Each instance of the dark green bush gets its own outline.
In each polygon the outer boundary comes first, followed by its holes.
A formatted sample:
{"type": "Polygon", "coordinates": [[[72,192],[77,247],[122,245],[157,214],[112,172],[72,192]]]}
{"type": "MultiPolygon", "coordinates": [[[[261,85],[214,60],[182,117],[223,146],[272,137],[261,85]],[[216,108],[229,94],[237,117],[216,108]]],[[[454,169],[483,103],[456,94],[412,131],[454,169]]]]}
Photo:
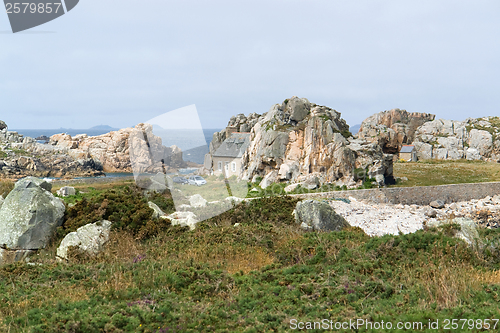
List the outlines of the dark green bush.
{"type": "MultiPolygon", "coordinates": [[[[152,219],[153,211],[148,205],[148,201],[143,195],[140,189],[136,187],[129,186],[122,188],[117,188],[105,191],[93,197],[87,198],[84,197],[73,206],[68,208],[65,221],[62,227],[59,231],[60,237],[75,230],[84,225],[104,219],[113,222],[112,228],[126,230],[141,238],[146,238],[167,227],[169,223],[162,219],[152,219]]],[[[167,213],[170,213],[173,209],[173,200],[158,194],[152,196],[151,200],[167,213]]]]}

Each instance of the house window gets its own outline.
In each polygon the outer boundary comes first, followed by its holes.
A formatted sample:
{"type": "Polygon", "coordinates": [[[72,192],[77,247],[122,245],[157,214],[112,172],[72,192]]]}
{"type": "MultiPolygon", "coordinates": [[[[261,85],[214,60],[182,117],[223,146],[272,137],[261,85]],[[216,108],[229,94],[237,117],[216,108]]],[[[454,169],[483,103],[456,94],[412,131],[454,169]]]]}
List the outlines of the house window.
{"type": "Polygon", "coordinates": [[[229,171],[229,162],[225,162],[225,170],[228,171],[229,171]]]}
{"type": "Polygon", "coordinates": [[[236,172],[236,163],[234,162],[231,163],[232,171],[232,172],[236,172]]]}
{"type": "Polygon", "coordinates": [[[222,163],[220,160],[218,163],[218,170],[221,171],[222,171],[222,163]]]}

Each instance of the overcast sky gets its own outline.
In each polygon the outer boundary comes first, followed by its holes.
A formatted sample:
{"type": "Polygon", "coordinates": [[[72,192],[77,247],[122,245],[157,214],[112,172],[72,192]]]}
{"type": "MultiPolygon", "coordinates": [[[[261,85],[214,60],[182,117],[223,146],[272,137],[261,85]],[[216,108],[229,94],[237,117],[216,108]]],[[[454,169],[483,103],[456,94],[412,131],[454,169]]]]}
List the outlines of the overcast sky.
{"type": "Polygon", "coordinates": [[[109,1],[81,0],[77,7],[62,17],[24,33],[12,34],[6,13],[0,14],[0,118],[12,128],[86,128],[101,124],[127,128],[174,109],[195,104],[204,128],[223,128],[231,116],[238,113],[265,112],[274,104],[292,96],[306,97],[313,103],[332,107],[341,113],[351,127],[374,113],[399,107],[412,112],[434,113],[439,118],[462,120],[466,118],[500,114],[500,1],[435,1],[381,1],[329,0],[201,1],[131,0],[109,1]]]}

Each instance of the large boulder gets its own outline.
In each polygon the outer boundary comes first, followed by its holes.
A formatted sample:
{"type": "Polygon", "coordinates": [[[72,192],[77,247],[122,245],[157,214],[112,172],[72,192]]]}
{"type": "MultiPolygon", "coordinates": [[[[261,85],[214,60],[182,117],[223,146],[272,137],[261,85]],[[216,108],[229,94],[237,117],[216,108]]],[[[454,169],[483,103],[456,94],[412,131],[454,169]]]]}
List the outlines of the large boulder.
{"type": "Polygon", "coordinates": [[[63,259],[68,259],[68,251],[70,247],[76,247],[79,251],[88,255],[95,255],[102,251],[104,245],[109,239],[110,230],[112,223],[106,220],[102,220],[95,223],[85,225],[79,228],[74,232],[72,232],[65,236],[57,250],[57,257],[63,259]]]}
{"type": "Polygon", "coordinates": [[[0,209],[0,246],[12,250],[34,250],[46,247],[56,228],[62,224],[65,210],[65,207],[62,201],[51,194],[51,184],[43,180],[32,177],[27,177],[17,181],[14,188],[8,195],[0,209]]]}
{"type": "Polygon", "coordinates": [[[479,151],[477,149],[473,148],[467,148],[466,151],[466,159],[469,160],[479,160],[481,159],[481,155],[479,151]]]}
{"type": "Polygon", "coordinates": [[[337,214],[329,204],[325,202],[313,200],[305,200],[297,203],[295,210],[295,219],[297,223],[301,224],[301,228],[305,230],[326,231],[339,231],[346,227],[350,226],[348,222],[341,216],[337,214]]]}
{"type": "Polygon", "coordinates": [[[294,96],[289,100],[286,106],[286,110],[285,113],[288,113],[290,121],[299,122],[303,120],[307,115],[309,113],[310,107],[310,103],[307,99],[303,98],[299,98],[294,96]]]}
{"type": "Polygon", "coordinates": [[[446,201],[442,200],[437,199],[439,200],[435,200],[431,202],[430,202],[429,206],[436,209],[441,209],[445,207],[445,202],[446,201]]]}
{"type": "Polygon", "coordinates": [[[0,120],[0,130],[2,130],[6,128],[7,128],[7,124],[3,121],[0,120]]]}
{"type": "Polygon", "coordinates": [[[309,176],[301,185],[301,186],[309,190],[313,190],[318,188],[319,186],[320,188],[320,182],[318,177],[316,176],[309,176]]]}

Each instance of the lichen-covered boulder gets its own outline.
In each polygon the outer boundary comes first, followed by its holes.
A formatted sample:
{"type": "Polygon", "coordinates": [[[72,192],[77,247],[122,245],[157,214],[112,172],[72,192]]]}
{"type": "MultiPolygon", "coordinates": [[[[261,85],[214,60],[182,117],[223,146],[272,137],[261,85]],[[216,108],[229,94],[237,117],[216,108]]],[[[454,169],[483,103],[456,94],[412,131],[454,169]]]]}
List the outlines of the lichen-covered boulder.
{"type": "Polygon", "coordinates": [[[54,233],[57,227],[62,224],[65,207],[62,201],[51,194],[51,184],[43,180],[32,177],[27,177],[16,182],[14,189],[9,193],[0,209],[0,246],[7,249],[14,250],[34,250],[44,248],[54,233]]]}
{"type": "Polygon", "coordinates": [[[82,252],[89,255],[95,255],[102,251],[104,245],[109,239],[110,230],[112,223],[106,220],[102,220],[95,223],[84,225],[76,230],[78,231],[72,232],[65,236],[57,250],[57,257],[63,259],[68,259],[68,251],[70,247],[75,247],[82,252]]]}
{"type": "Polygon", "coordinates": [[[314,200],[305,200],[297,203],[294,214],[296,222],[301,224],[302,229],[310,231],[339,231],[351,225],[341,216],[337,214],[329,204],[325,202],[314,200]]]}

